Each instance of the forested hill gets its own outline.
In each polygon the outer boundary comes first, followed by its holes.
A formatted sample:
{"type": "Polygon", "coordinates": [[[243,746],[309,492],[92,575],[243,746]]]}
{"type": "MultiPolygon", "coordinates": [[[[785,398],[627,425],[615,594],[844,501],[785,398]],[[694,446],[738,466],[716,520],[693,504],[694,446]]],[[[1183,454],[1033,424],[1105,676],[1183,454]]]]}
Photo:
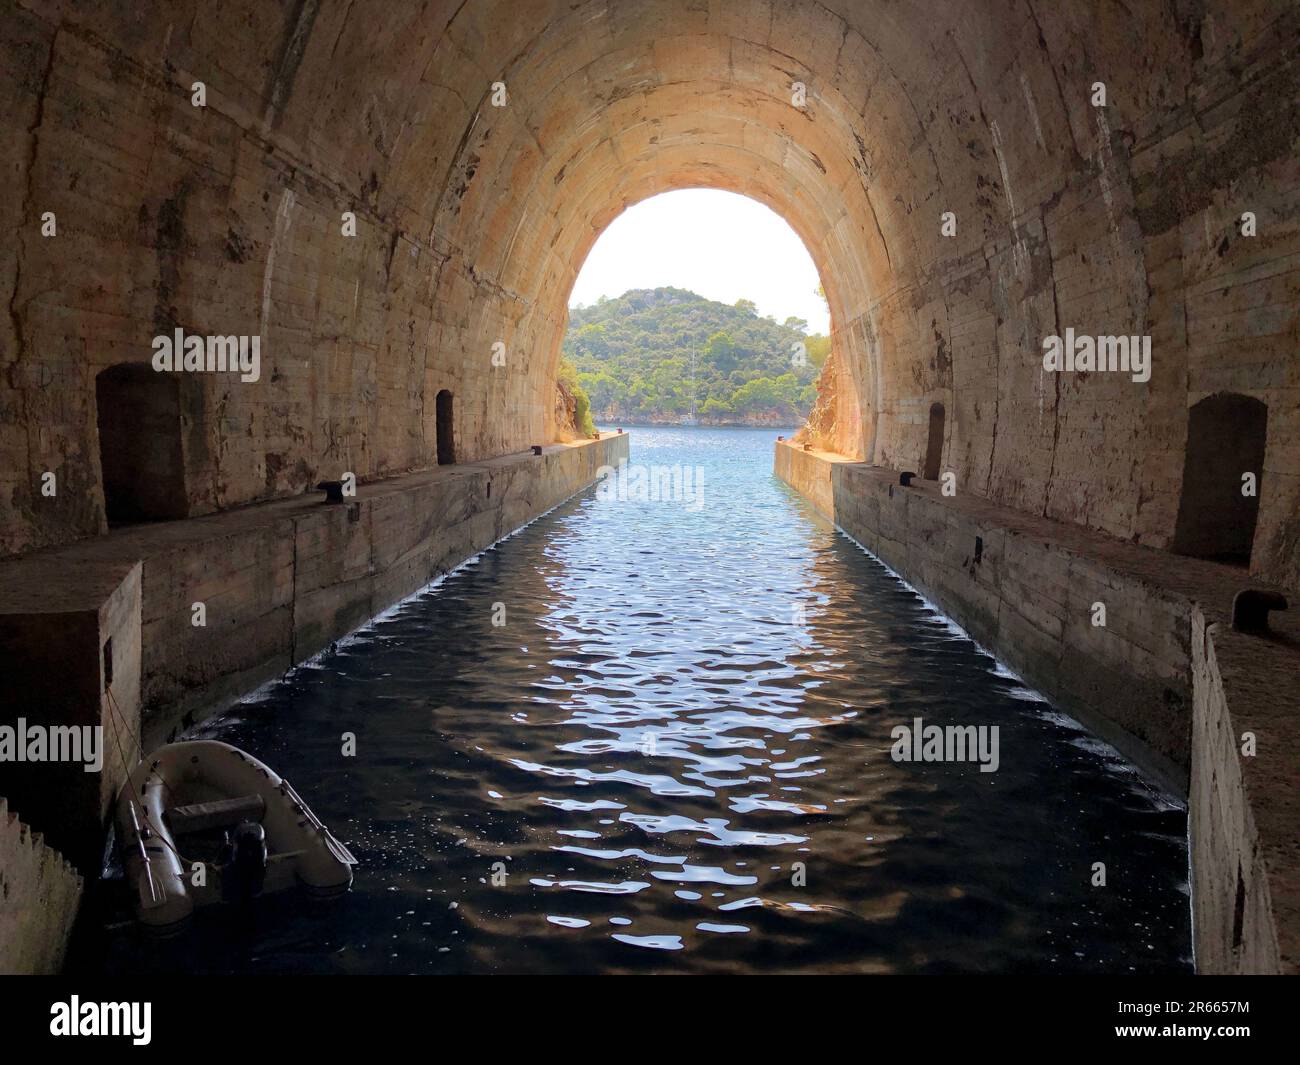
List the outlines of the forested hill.
{"type": "Polygon", "coordinates": [[[830,349],[827,337],[807,335],[805,322],[791,318],[782,323],[759,316],[753,303],[743,299],[732,305],[711,301],[679,288],[632,290],[615,299],[603,298],[594,306],[572,309],[562,352],[577,370],[578,380],[589,396],[593,415],[600,422],[680,423],[695,413],[701,423],[788,426],[801,425],[815,398],[814,380],[830,349]]]}

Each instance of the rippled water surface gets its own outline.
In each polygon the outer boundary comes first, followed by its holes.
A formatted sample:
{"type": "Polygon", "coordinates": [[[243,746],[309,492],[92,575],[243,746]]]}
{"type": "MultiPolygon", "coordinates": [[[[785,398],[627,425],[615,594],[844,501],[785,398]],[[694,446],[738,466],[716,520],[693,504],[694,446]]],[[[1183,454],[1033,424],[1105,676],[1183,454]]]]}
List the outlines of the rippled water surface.
{"type": "Polygon", "coordinates": [[[251,922],[208,910],[179,942],[154,945],[123,929],[108,946],[106,968],[273,972],[968,971],[1150,971],[1188,968],[1185,814],[1115,755],[1020,684],[771,475],[773,431],[638,428],[632,432],[633,463],[703,467],[703,504],[618,500],[585,492],[250,701],[206,733],[250,750],[286,776],[361,859],[353,894],[318,912],[292,896],[262,901],[251,922]],[[894,763],[890,730],[919,716],[927,723],[999,726],[1000,768],[991,774],[970,763],[894,763]],[[343,732],[356,734],[356,757],[342,757],[343,732]],[[1097,862],[1105,864],[1106,886],[1092,886],[1097,862]]]}

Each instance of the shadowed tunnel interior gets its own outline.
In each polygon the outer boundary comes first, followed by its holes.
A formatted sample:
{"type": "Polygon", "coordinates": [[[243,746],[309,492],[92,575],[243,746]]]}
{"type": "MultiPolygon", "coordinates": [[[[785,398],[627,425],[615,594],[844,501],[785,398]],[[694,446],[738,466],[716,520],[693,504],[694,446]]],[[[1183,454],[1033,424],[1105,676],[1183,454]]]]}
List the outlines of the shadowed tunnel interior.
{"type": "Polygon", "coordinates": [[[553,383],[572,280],[599,232],[631,202],[674,187],[711,186],[748,194],[779,211],[804,239],[825,278],[835,344],[811,430],[819,445],[880,464],[921,469],[933,402],[947,410],[943,459],[964,491],[1159,548],[1170,545],[1177,518],[1190,406],[1215,391],[1245,392],[1269,405],[1270,429],[1254,564],[1259,575],[1286,585],[1297,581],[1296,387],[1294,290],[1297,87],[1295,6],[1282,1],[1118,4],[683,1],[651,3],[387,3],[380,18],[360,6],[300,0],[294,4],[18,5],[4,15],[11,175],[5,272],[13,294],[4,327],[5,493],[0,542],[10,553],[101,531],[105,514],[95,439],[94,375],[140,353],[140,338],[171,329],[263,336],[269,379],[259,390],[210,379],[185,409],[186,492],[191,515],[296,491],[343,468],[373,478],[436,462],[436,393],[455,393],[461,462],[558,438],[553,383]],[[1100,334],[1153,336],[1153,377],[1140,389],[1120,374],[1044,375],[1039,340],[1073,325],[1100,334]],[[62,493],[57,506],[32,506],[30,471],[56,467],[86,491],[62,493]],[[58,218],[57,241],[20,222],[45,210],[58,218]],[[356,213],[356,237],[341,237],[342,212],[356,213]],[[1241,235],[1245,211],[1257,218],[1258,236],[1241,235]]]}
{"type": "MultiPolygon", "coordinates": [[[[9,194],[0,199],[0,289],[0,557],[6,567],[0,651],[31,666],[22,683],[76,683],[85,721],[121,705],[131,726],[162,739],[290,667],[591,482],[600,463],[627,455],[627,438],[578,439],[556,379],[573,283],[596,238],[628,206],[663,191],[699,186],[739,192],[775,209],[804,241],[824,281],[833,340],[809,422],[776,462],[824,512],[908,535],[969,586],[976,620],[1025,606],[1014,640],[1077,636],[1083,653],[1047,652],[1050,675],[1094,705],[1138,674],[1151,685],[1131,697],[1158,722],[1122,720],[1192,777],[1212,782],[1216,855],[1203,927],[1224,930],[1220,969],[1292,966],[1300,933],[1300,876],[1270,896],[1262,873],[1294,826],[1255,823],[1249,788],[1282,788],[1292,768],[1223,772],[1241,730],[1216,692],[1293,661],[1284,638],[1238,646],[1221,593],[1234,580],[1300,589],[1300,151],[1300,10],[1292,0],[981,0],[935,4],[918,0],[245,0],[139,3],[16,0],[0,10],[0,84],[9,194]],[[150,342],[183,335],[261,343],[259,375],[209,371],[159,378],[150,342]],[[1150,375],[1044,368],[1044,338],[1072,334],[1150,342],[1150,375]],[[1088,580],[1143,604],[1100,634],[1085,627],[1088,580]],[[353,474],[364,491],[344,509],[306,509],[305,493],[353,474]],[[81,671],[34,659],[28,646],[49,624],[81,671]],[[241,636],[209,646],[189,619],[205,599],[215,631],[241,636]],[[1206,695],[1204,743],[1192,739],[1192,690],[1206,695]],[[53,622],[56,597],[86,620],[85,632],[53,622]],[[1050,542],[1061,554],[1038,573],[1024,559],[1050,542]],[[916,491],[895,494],[900,470],[921,474],[916,491]],[[954,502],[929,490],[950,473],[954,502]],[[1224,494],[1251,474],[1254,496],[1224,494]]],[[[97,832],[123,767],[110,767],[86,823],[97,832]]],[[[1261,822],[1283,809],[1253,795],[1261,822]]]]}

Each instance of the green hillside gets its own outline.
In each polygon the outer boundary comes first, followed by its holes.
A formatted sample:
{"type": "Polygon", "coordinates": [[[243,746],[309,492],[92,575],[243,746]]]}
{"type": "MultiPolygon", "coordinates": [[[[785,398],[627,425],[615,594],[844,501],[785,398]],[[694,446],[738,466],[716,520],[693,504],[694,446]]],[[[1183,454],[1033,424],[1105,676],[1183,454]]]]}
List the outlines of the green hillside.
{"type": "Polygon", "coordinates": [[[829,351],[829,338],[806,334],[806,323],[794,318],[781,323],[757,315],[754,304],[744,299],[729,306],[674,287],[630,291],[615,299],[603,298],[594,306],[572,309],[562,354],[575,367],[579,383],[589,396],[593,415],[598,422],[684,422],[694,413],[702,424],[801,425],[815,398],[814,380],[829,351]]]}

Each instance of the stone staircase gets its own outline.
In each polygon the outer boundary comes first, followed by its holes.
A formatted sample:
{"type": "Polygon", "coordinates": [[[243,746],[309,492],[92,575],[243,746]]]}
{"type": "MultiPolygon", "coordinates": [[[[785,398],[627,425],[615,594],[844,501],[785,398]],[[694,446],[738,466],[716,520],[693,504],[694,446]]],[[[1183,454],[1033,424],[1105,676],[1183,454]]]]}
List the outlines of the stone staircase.
{"type": "Polygon", "coordinates": [[[45,844],[41,833],[35,833],[10,810],[6,799],[0,796],[0,974],[51,974],[61,970],[68,941],[82,896],[83,879],[61,854],[45,844]]]}

